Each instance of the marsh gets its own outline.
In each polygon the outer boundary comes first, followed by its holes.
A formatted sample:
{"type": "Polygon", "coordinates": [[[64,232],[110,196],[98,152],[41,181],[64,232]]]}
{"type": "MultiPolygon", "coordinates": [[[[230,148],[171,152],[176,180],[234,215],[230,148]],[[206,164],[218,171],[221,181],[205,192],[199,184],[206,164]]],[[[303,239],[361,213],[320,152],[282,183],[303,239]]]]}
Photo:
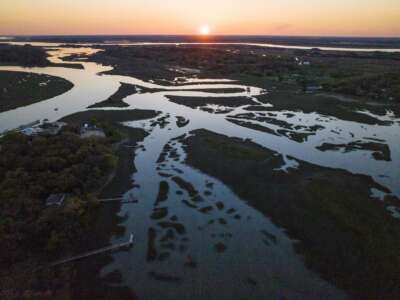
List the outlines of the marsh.
{"type": "MultiPolygon", "coordinates": [[[[136,296],[140,299],[221,299],[233,297],[247,299],[285,298],[290,299],[374,299],[383,294],[395,297],[400,295],[397,273],[400,263],[398,255],[400,221],[394,212],[399,208],[400,184],[400,122],[398,68],[400,63],[398,53],[354,52],[268,48],[251,45],[138,45],[54,46],[46,49],[49,62],[63,65],[1,66],[0,70],[36,80],[36,76],[47,76],[72,83],[73,87],[31,102],[26,102],[0,113],[0,131],[5,132],[37,120],[62,121],[73,124],[94,120],[122,133],[125,141],[115,178],[102,192],[106,196],[138,199],[135,203],[123,203],[101,208],[86,245],[79,245],[79,250],[123,242],[134,232],[135,244],[130,251],[117,251],[79,261],[55,271],[57,275],[74,274],[69,285],[51,286],[51,298],[69,291],[77,298],[117,295],[122,299],[136,296]],[[321,85],[323,90],[311,93],[306,88],[311,85],[321,85]],[[85,269],[93,271],[93,278],[86,280],[85,269]]],[[[40,290],[51,277],[41,270],[41,284],[33,284],[25,289],[40,290]]]]}

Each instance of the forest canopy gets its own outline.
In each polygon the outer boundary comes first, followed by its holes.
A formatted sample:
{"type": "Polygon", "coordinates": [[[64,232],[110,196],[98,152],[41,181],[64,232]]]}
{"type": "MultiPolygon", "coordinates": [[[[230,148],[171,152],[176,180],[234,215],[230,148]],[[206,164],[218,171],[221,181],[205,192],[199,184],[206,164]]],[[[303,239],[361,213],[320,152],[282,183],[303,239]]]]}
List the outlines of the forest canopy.
{"type": "Polygon", "coordinates": [[[0,64],[7,65],[18,65],[30,67],[33,66],[45,66],[51,64],[47,59],[47,55],[45,50],[40,47],[36,47],[29,45],[20,46],[16,45],[0,45],[0,64]]]}
{"type": "Polygon", "coordinates": [[[113,153],[110,141],[106,139],[82,139],[73,128],[66,128],[57,136],[42,136],[30,137],[15,132],[6,134],[0,141],[0,239],[2,246],[0,261],[11,263],[21,257],[18,249],[42,250],[51,251],[60,248],[63,244],[76,238],[88,222],[87,214],[90,204],[90,193],[97,189],[116,164],[116,158],[113,153]],[[46,207],[46,198],[52,193],[65,193],[71,195],[62,207],[46,207]]]}

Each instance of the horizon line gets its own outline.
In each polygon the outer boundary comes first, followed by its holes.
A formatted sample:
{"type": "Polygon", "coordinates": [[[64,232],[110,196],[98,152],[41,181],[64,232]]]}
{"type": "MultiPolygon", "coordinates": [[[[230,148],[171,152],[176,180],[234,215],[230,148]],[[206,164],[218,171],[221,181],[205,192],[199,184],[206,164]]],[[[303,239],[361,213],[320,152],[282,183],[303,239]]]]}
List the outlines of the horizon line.
{"type": "Polygon", "coordinates": [[[197,34],[196,33],[190,34],[174,34],[140,33],[136,33],[122,34],[118,33],[114,34],[105,34],[98,33],[94,34],[0,34],[0,36],[5,37],[65,37],[72,36],[76,37],[95,36],[153,36],[171,36],[180,37],[178,36],[187,37],[200,37],[204,39],[212,37],[270,37],[291,37],[314,38],[385,38],[400,39],[400,36],[376,36],[354,35],[291,35],[267,34],[210,34],[206,36],[197,34]]]}

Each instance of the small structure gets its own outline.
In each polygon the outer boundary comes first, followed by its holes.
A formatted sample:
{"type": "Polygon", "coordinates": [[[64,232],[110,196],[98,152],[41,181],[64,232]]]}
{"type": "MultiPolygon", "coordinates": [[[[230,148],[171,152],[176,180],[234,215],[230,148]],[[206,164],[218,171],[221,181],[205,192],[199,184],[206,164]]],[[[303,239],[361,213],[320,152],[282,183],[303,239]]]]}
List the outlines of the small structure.
{"type": "Polygon", "coordinates": [[[310,85],[312,86],[307,86],[306,88],[306,92],[308,93],[312,93],[322,90],[322,86],[318,85],[310,85]]]}
{"type": "Polygon", "coordinates": [[[19,126],[18,129],[21,130],[28,128],[34,127],[40,124],[40,120],[35,120],[37,121],[30,122],[30,123],[19,126]]]}
{"type": "Polygon", "coordinates": [[[40,125],[41,130],[41,134],[46,135],[57,135],[63,127],[67,125],[66,123],[62,122],[52,122],[44,121],[42,125],[40,125]]]}
{"type": "Polygon", "coordinates": [[[81,128],[80,133],[80,137],[83,138],[105,138],[106,136],[103,129],[100,128],[95,125],[91,125],[87,123],[85,123],[81,128]]]}
{"type": "Polygon", "coordinates": [[[55,206],[53,205],[61,206],[63,204],[66,197],[66,194],[50,194],[46,201],[46,206],[55,206]]]}
{"type": "Polygon", "coordinates": [[[59,265],[73,261],[83,259],[88,257],[106,252],[113,251],[124,248],[131,249],[133,246],[134,235],[131,232],[128,242],[125,242],[114,245],[109,246],[96,250],[88,252],[68,258],[57,261],[51,264],[50,266],[55,266],[59,265]]]}
{"type": "Polygon", "coordinates": [[[28,136],[43,135],[57,135],[63,127],[68,124],[61,122],[49,122],[46,118],[42,123],[39,121],[32,122],[28,124],[21,126],[18,128],[21,133],[28,136]]]}
{"type": "Polygon", "coordinates": [[[303,66],[307,66],[311,65],[311,62],[309,61],[300,61],[299,60],[298,65],[303,66]]]}
{"type": "Polygon", "coordinates": [[[19,126],[17,130],[18,131],[23,134],[27,136],[33,136],[39,134],[39,132],[42,130],[37,127],[40,123],[40,120],[36,120],[38,121],[31,122],[27,124],[19,126]]]}
{"type": "Polygon", "coordinates": [[[312,48],[310,54],[313,55],[317,55],[322,53],[321,49],[319,48],[312,48]]]}
{"type": "Polygon", "coordinates": [[[25,128],[19,131],[23,134],[27,136],[33,136],[37,135],[43,131],[39,128],[35,127],[29,127],[25,128]]]}

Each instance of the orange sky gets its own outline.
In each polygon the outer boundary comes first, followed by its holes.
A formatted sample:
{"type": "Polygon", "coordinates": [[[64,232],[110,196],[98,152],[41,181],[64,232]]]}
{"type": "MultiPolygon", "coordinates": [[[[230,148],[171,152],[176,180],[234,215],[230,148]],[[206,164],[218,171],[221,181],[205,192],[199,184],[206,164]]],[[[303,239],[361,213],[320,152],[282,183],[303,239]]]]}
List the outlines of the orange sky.
{"type": "Polygon", "coordinates": [[[400,36],[400,0],[246,0],[145,0],[141,1],[129,0],[0,0],[0,35],[27,34],[196,34],[202,26],[208,25],[212,34],[254,34],[277,35],[339,35],[362,36],[400,36]]]}

